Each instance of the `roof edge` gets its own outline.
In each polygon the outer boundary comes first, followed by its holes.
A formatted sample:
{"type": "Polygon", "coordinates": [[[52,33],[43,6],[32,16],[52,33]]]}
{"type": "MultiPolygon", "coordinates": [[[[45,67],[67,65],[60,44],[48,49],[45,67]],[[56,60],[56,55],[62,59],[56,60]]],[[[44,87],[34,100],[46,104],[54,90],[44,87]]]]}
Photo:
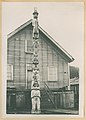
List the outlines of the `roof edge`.
{"type": "Polygon", "coordinates": [[[64,48],[53,39],[50,35],[39,26],[39,28],[51,41],[63,51],[64,51],[65,54],[70,58],[71,62],[75,60],[64,48]]]}
{"type": "Polygon", "coordinates": [[[30,19],[30,20],[21,25],[16,29],[7,35],[7,37],[8,39],[14,35],[21,30],[32,22],[32,19],[30,19]]]}

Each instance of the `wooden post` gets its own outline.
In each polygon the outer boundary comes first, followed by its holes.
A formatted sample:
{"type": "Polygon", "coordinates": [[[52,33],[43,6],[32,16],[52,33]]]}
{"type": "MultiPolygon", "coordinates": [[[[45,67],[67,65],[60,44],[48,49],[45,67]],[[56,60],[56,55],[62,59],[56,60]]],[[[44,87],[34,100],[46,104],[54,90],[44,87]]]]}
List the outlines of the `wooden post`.
{"type": "Polygon", "coordinates": [[[68,90],[70,90],[70,72],[69,63],[68,65],[68,79],[69,85],[68,86],[68,90]]]}

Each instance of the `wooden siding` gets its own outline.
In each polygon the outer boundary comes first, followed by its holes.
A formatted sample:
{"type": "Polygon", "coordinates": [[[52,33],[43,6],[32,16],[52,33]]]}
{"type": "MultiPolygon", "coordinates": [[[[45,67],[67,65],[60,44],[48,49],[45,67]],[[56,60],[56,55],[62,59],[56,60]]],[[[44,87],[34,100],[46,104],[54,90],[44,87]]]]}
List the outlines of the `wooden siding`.
{"type": "MultiPolygon", "coordinates": [[[[39,39],[39,60],[40,76],[40,81],[46,81],[46,82],[50,88],[60,88],[66,86],[68,86],[68,62],[55,50],[54,45],[53,47],[51,43],[49,43],[48,39],[46,39],[44,35],[40,32],[39,39]],[[48,81],[48,68],[50,67],[57,67],[57,80],[55,81],[48,81]]],[[[32,62],[32,55],[34,55],[30,52],[29,51],[29,49],[27,49],[28,51],[26,53],[25,50],[25,40],[29,40],[31,42],[27,42],[31,44],[32,40],[33,42],[32,35],[32,28],[31,26],[27,26],[26,28],[15,35],[8,40],[7,45],[7,63],[13,65],[13,78],[14,84],[18,89],[22,89],[26,88],[26,78],[27,80],[26,73],[26,64],[28,64],[32,62]]],[[[27,83],[30,84],[30,81],[27,83]]]]}

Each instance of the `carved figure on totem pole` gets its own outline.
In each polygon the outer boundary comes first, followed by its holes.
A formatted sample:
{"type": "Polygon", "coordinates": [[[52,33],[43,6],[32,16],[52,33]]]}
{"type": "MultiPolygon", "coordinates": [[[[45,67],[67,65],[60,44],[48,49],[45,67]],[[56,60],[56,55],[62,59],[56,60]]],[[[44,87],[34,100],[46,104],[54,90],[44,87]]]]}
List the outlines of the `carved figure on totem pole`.
{"type": "Polygon", "coordinates": [[[35,49],[35,53],[37,53],[39,50],[39,41],[36,39],[33,43],[33,48],[35,49]]]}
{"type": "Polygon", "coordinates": [[[40,86],[39,81],[35,80],[35,82],[33,79],[31,88],[31,92],[32,106],[32,111],[30,112],[35,113],[40,113],[40,86]]]}

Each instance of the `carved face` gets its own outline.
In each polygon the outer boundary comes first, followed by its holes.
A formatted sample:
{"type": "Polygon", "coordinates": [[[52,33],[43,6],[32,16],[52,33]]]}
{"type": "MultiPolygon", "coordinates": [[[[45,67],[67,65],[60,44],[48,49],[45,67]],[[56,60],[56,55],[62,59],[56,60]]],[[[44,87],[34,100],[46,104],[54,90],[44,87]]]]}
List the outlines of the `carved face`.
{"type": "Polygon", "coordinates": [[[33,85],[33,87],[39,87],[38,81],[35,81],[33,85]]]}
{"type": "Polygon", "coordinates": [[[39,69],[36,64],[33,69],[33,72],[37,71],[38,73],[39,69]]]}
{"type": "Polygon", "coordinates": [[[33,70],[33,72],[35,75],[39,73],[39,71],[37,70],[33,70]]]}
{"type": "Polygon", "coordinates": [[[34,56],[34,57],[38,57],[38,55],[35,51],[34,56]]]}

